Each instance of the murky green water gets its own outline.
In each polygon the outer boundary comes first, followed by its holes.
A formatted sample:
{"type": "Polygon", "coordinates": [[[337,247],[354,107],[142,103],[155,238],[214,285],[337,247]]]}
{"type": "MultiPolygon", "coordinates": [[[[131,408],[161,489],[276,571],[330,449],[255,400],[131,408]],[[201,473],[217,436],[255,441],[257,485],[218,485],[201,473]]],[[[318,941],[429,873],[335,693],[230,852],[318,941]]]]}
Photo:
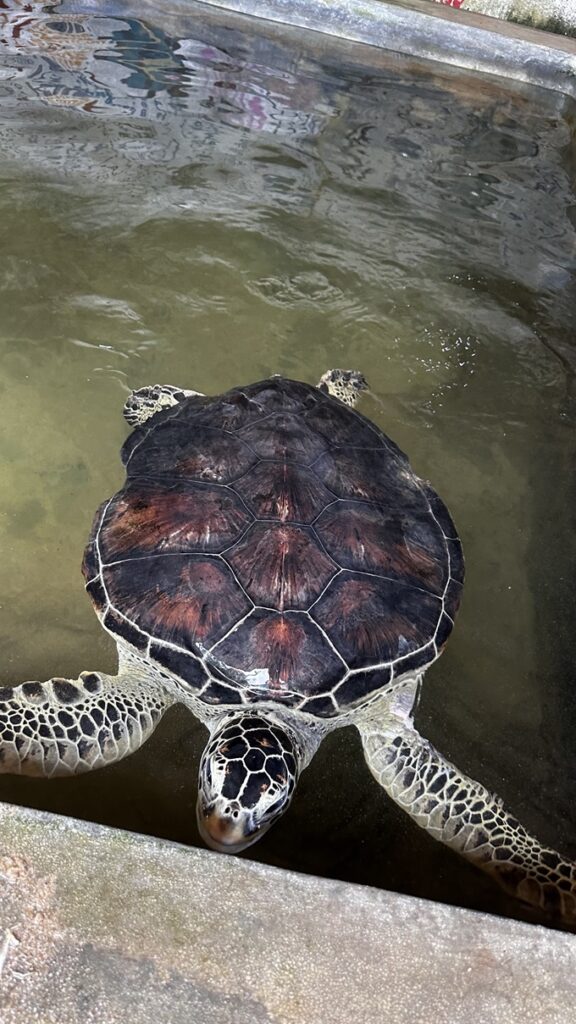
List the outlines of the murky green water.
{"type": "MultiPolygon", "coordinates": [[[[364,371],[381,402],[366,400],[363,407],[410,455],[417,471],[431,480],[453,511],[465,548],[468,572],[463,608],[447,652],[427,675],[418,726],[460,766],[496,790],[539,837],[575,855],[576,694],[572,639],[576,620],[574,502],[575,429],[573,324],[575,244],[570,118],[559,96],[512,83],[456,74],[372,51],[214,15],[192,8],[189,17],[139,19],[121,3],[99,3],[98,16],[69,15],[80,6],[0,3],[0,429],[1,677],[7,683],[114,666],[114,644],[100,630],[82,586],[79,564],[94,508],[123,481],[117,452],[127,431],[120,410],[129,388],[159,381],[212,392],[277,372],[314,382],[330,365],[351,365],[364,371]]],[[[302,781],[290,813],[249,855],[279,864],[480,907],[504,908],[488,882],[409,823],[368,776],[353,729],[330,736],[302,781]]],[[[75,780],[47,783],[1,777],[0,797],[195,843],[195,780],[203,731],[185,711],[175,711],[141,753],[111,769],[75,780]]]]}

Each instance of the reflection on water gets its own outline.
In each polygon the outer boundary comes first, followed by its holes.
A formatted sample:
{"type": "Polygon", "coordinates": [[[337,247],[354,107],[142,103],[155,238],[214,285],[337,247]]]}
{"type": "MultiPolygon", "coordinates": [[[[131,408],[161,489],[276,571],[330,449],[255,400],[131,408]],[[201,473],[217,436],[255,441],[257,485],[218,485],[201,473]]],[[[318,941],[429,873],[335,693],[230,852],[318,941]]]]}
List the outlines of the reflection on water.
{"type": "MultiPolygon", "coordinates": [[[[572,518],[575,410],[573,405],[574,203],[569,153],[570,115],[559,96],[287,31],[185,5],[187,13],[158,18],[151,4],[108,3],[18,4],[0,1],[1,462],[0,535],[3,586],[0,613],[1,674],[5,683],[114,665],[114,645],[99,629],[81,585],[79,563],[94,508],[123,480],[117,453],[126,432],[120,410],[128,388],[161,381],[212,392],[277,371],[314,382],[329,365],[358,365],[382,401],[366,400],[363,408],[409,452],[418,472],[432,480],[454,512],[467,553],[468,577],[463,608],[447,653],[429,673],[419,713],[420,728],[458,765],[497,790],[540,837],[574,855],[575,700],[572,637],[576,611],[572,582],[576,556],[572,518]]],[[[292,810],[250,855],[292,867],[495,909],[504,906],[487,881],[409,824],[367,775],[353,730],[332,735],[302,779],[292,810]]],[[[100,774],[53,784],[0,778],[0,796],[196,843],[193,808],[202,728],[177,710],[138,755],[100,774]]]]}

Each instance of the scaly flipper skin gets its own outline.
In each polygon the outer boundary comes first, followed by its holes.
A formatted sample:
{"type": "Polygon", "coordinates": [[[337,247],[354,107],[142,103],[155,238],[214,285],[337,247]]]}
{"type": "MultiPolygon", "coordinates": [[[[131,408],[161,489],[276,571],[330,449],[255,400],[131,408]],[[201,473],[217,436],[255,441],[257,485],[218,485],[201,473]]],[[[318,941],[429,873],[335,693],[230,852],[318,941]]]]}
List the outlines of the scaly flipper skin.
{"type": "Polygon", "coordinates": [[[337,368],[328,371],[323,375],[318,383],[317,387],[333,396],[352,408],[355,407],[361,394],[369,388],[364,376],[358,371],[337,368]]]}
{"type": "Polygon", "coordinates": [[[182,389],[172,385],[154,385],[140,388],[132,391],[123,408],[123,414],[128,423],[133,427],[141,426],[157,413],[174,406],[186,398],[195,396],[202,397],[201,393],[191,390],[182,389]]]}
{"type": "Polygon", "coordinates": [[[571,924],[576,925],[576,864],[564,859],[555,851],[540,844],[504,807],[501,799],[461,772],[438,752],[413,726],[410,713],[415,690],[409,688],[375,710],[367,709],[366,717],[358,724],[367,763],[374,777],[392,798],[431,836],[447,845],[488,873],[511,895],[571,924]]]}
{"type": "MultiPolygon", "coordinates": [[[[177,404],[186,398],[195,396],[200,398],[204,397],[202,393],[177,387],[173,385],[157,385],[147,386],[132,391],[123,408],[123,414],[128,423],[133,427],[141,426],[158,413],[177,404]]],[[[358,371],[332,369],[324,374],[318,383],[318,388],[329,393],[351,407],[355,407],[362,392],[367,390],[368,386],[364,376],[358,371]]]]}
{"type": "Polygon", "coordinates": [[[129,676],[113,677],[95,672],[83,672],[77,680],[55,678],[45,682],[27,682],[12,688],[0,688],[0,772],[41,777],[52,777],[78,774],[113,763],[137,750],[153,732],[164,712],[173,701],[132,670],[129,676]]]}

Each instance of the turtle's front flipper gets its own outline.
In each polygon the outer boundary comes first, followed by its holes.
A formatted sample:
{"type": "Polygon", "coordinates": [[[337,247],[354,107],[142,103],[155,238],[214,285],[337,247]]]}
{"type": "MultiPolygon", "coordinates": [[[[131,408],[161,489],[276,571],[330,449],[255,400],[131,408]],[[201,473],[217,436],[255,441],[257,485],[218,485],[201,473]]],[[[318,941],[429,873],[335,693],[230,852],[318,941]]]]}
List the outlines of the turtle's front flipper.
{"type": "Polygon", "coordinates": [[[436,839],[446,844],[492,875],[508,893],[576,925],[576,865],[553,850],[542,846],[504,807],[502,801],[477,782],[463,774],[414,729],[410,715],[413,693],[409,691],[392,698],[390,703],[370,712],[358,724],[368,765],[375,778],[388,793],[416,822],[436,839]]]}
{"type": "Polygon", "coordinates": [[[204,397],[201,393],[191,390],[182,389],[171,385],[154,385],[137,389],[131,392],[124,406],[123,413],[126,420],[133,427],[141,426],[157,413],[173,406],[187,398],[196,396],[200,398],[204,397]]]}
{"type": "Polygon", "coordinates": [[[0,772],[47,777],[78,774],[115,762],[138,749],[151,734],[171,701],[161,691],[136,679],[113,677],[94,672],[83,672],[77,680],[55,678],[45,682],[29,682],[13,687],[0,688],[0,772]]]}

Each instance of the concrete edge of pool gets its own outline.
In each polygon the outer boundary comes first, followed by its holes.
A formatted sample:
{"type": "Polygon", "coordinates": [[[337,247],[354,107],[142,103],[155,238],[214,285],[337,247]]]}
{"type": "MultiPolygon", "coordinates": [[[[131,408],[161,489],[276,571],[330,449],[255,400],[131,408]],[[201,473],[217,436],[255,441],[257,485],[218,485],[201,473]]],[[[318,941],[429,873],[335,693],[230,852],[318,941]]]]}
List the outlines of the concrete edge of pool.
{"type": "Polygon", "coordinates": [[[477,1019],[502,1024],[564,1024],[573,1018],[576,991],[574,936],[531,925],[356,885],[283,871],[253,862],[10,805],[0,803],[0,1003],[2,1024],[17,1024],[32,1019],[44,1024],[148,1024],[153,1021],[181,1024],[379,1024],[457,1024],[477,1019]]]}
{"type": "MultiPolygon", "coordinates": [[[[321,33],[394,51],[410,56],[437,61],[457,67],[515,79],[576,96],[576,40],[465,11],[428,3],[424,0],[400,0],[390,3],[378,0],[240,0],[202,0],[206,6],[321,33]]],[[[188,10],[198,5],[176,0],[169,8],[181,11],[188,5],[188,10]]]]}

